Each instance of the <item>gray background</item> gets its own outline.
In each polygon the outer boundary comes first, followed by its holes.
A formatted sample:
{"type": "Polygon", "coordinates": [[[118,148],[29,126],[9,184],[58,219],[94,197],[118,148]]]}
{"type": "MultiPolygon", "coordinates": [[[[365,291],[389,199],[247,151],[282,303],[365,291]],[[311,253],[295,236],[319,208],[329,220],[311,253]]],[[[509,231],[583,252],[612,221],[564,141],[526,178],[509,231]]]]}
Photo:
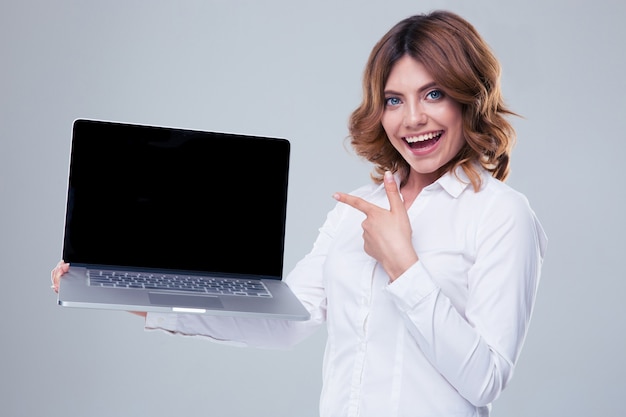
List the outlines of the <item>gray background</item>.
{"type": "Polygon", "coordinates": [[[359,102],[361,74],[371,46],[395,23],[408,15],[447,7],[469,19],[487,39],[503,64],[503,89],[508,104],[525,118],[514,120],[519,136],[509,183],[527,195],[549,234],[550,244],[532,325],[514,380],[494,406],[495,417],[623,416],[626,320],[623,215],[626,211],[623,172],[626,85],[625,76],[626,3],[617,0],[445,1],[323,1],[266,0],[138,1],[4,0],[0,6],[0,248],[3,295],[0,304],[0,414],[4,416],[169,416],[173,415],[266,416],[316,416],[324,330],[291,351],[281,352],[228,347],[199,340],[143,331],[141,319],[126,313],[58,308],[49,285],[49,271],[60,259],[71,123],[75,118],[85,117],[252,134],[275,135],[291,139],[293,147],[286,258],[286,270],[308,251],[337,190],[348,191],[367,182],[370,169],[345,147],[347,116],[359,102]]]}

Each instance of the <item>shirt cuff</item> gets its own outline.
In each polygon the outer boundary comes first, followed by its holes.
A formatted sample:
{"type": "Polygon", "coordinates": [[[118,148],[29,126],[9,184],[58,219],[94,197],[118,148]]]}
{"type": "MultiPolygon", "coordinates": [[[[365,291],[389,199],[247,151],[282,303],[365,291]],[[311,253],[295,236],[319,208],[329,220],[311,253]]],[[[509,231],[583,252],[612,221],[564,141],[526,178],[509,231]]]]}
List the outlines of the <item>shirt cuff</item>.
{"type": "Polygon", "coordinates": [[[438,290],[438,288],[431,279],[429,274],[420,260],[414,264],[395,280],[386,287],[387,292],[388,292],[402,311],[410,311],[422,301],[427,296],[438,290]]]}
{"type": "Polygon", "coordinates": [[[229,346],[244,347],[248,345],[243,342],[217,338],[212,334],[216,329],[210,325],[212,324],[217,327],[217,331],[226,328],[236,328],[235,323],[231,317],[224,317],[167,313],[157,313],[155,312],[146,314],[145,331],[162,331],[172,335],[178,335],[203,339],[219,344],[224,344],[229,346]]]}
{"type": "Polygon", "coordinates": [[[145,323],[145,330],[162,330],[168,332],[173,333],[177,332],[178,328],[178,314],[171,314],[148,312],[146,316],[145,323]]]}

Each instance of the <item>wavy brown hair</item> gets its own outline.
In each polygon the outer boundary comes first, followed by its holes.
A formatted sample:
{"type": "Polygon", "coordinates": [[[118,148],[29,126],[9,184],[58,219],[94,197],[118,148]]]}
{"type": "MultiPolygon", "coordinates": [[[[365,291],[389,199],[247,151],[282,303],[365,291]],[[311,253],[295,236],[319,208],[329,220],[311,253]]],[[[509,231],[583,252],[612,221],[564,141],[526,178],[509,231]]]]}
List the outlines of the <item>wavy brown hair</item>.
{"type": "Polygon", "coordinates": [[[417,15],[403,20],[393,27],[374,47],[369,57],[364,73],[362,104],[350,115],[349,128],[351,143],[357,154],[375,164],[375,171],[371,176],[379,184],[382,180],[382,174],[387,170],[400,173],[404,184],[410,172],[409,165],[391,144],[381,124],[381,119],[385,106],[384,88],[392,68],[399,59],[407,55],[424,65],[439,87],[462,106],[463,130],[466,143],[457,155],[440,170],[440,174],[462,167],[476,191],[480,188],[481,182],[475,163],[479,163],[497,179],[505,180],[509,172],[509,156],[515,141],[515,131],[505,116],[515,114],[504,106],[500,86],[500,65],[489,47],[472,25],[456,14],[445,11],[435,11],[429,14],[417,15]]]}

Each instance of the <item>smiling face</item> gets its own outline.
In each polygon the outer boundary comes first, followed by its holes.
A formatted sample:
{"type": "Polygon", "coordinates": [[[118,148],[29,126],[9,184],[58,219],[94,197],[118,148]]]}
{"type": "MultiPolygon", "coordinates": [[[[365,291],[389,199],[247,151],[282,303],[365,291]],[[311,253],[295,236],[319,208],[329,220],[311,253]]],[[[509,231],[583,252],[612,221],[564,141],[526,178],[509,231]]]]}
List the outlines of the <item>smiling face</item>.
{"type": "Polygon", "coordinates": [[[406,54],[395,63],[390,73],[384,89],[385,99],[385,106],[381,121],[383,127],[391,143],[411,167],[407,185],[417,182],[421,188],[433,182],[443,173],[439,170],[456,156],[465,144],[463,133],[461,105],[445,94],[422,64],[406,54]]]}

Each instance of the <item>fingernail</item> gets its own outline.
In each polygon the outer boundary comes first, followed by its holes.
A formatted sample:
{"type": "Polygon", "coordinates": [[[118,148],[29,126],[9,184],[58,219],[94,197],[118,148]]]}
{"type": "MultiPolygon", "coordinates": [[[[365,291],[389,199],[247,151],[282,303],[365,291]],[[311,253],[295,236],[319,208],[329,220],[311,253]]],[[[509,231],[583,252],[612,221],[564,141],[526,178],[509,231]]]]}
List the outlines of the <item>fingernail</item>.
{"type": "Polygon", "coordinates": [[[393,175],[391,171],[385,171],[384,176],[385,181],[390,182],[394,181],[393,175]]]}
{"type": "Polygon", "coordinates": [[[333,197],[335,200],[340,201],[340,194],[338,193],[334,193],[332,197],[333,197]]]}

